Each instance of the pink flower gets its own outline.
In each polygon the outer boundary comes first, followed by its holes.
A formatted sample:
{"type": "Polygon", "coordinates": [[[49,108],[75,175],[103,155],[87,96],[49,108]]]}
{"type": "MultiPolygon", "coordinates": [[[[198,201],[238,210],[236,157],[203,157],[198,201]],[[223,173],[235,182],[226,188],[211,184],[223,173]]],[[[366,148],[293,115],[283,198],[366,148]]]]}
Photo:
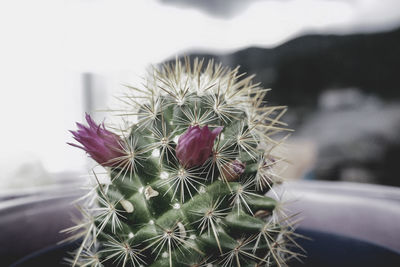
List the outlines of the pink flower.
{"type": "Polygon", "coordinates": [[[214,141],[219,133],[222,131],[223,127],[218,127],[211,131],[208,129],[208,125],[201,128],[198,126],[189,126],[188,130],[180,136],[176,149],[176,155],[182,165],[188,168],[202,165],[210,156],[212,152],[214,141]]]}
{"type": "Polygon", "coordinates": [[[75,140],[79,142],[82,146],[71,143],[68,144],[82,149],[88,153],[95,161],[104,166],[109,167],[115,167],[121,162],[120,158],[125,155],[123,149],[121,145],[122,142],[119,136],[105,129],[104,123],[97,125],[90,116],[89,114],[86,114],[86,120],[89,126],[89,127],[83,125],[77,122],[78,131],[70,131],[73,135],[75,140]]]}

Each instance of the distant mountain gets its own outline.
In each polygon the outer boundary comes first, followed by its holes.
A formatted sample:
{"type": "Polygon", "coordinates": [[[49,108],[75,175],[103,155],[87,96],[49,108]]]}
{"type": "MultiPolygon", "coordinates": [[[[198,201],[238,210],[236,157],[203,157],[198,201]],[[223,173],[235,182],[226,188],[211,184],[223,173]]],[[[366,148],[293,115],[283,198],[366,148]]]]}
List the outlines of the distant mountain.
{"type": "Polygon", "coordinates": [[[307,35],[296,38],[272,49],[256,47],[252,47],[229,54],[218,55],[195,53],[189,53],[192,59],[196,56],[207,58],[212,57],[226,65],[235,66],[240,64],[242,72],[253,73],[257,74],[256,81],[262,82],[263,87],[270,87],[274,90],[269,96],[269,101],[288,104],[292,106],[314,105],[320,92],[326,88],[356,87],[367,93],[371,92],[384,98],[400,98],[400,29],[388,32],[369,34],[335,35],[307,35]]]}

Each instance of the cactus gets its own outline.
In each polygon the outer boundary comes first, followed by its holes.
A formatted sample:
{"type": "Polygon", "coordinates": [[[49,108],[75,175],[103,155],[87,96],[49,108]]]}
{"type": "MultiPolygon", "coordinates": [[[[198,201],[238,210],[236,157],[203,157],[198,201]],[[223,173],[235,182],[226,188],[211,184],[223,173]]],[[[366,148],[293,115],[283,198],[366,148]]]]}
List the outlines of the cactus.
{"type": "Polygon", "coordinates": [[[72,237],[81,239],[81,245],[70,262],[74,266],[275,266],[286,266],[289,259],[299,255],[295,252],[290,252],[290,247],[295,244],[293,228],[284,214],[278,200],[265,195],[274,184],[281,181],[278,170],[284,161],[276,151],[283,139],[275,140],[278,133],[288,131],[287,126],[280,120],[287,108],[282,106],[268,106],[265,102],[266,90],[252,83],[252,76],[246,77],[236,69],[231,70],[211,61],[205,64],[203,60],[191,60],[186,60],[153,68],[142,89],[127,85],[128,93],[120,99],[124,108],[113,111],[115,115],[123,116],[126,127],[119,126],[119,135],[103,124],[98,125],[87,115],[88,127],[78,123],[78,131],[71,132],[81,145],[71,144],[84,150],[106,170],[109,178],[108,182],[100,182],[95,172],[96,184],[90,192],[92,203],[81,207],[84,220],[65,232],[76,232],[72,237]]]}

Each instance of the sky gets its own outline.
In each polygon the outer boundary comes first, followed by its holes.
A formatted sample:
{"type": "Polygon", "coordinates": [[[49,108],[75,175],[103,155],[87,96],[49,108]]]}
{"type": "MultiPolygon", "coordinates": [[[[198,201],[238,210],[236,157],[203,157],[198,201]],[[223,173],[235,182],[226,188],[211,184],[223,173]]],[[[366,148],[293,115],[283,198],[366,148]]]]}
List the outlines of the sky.
{"type": "Polygon", "coordinates": [[[48,0],[16,0],[0,2],[0,82],[1,146],[0,166],[4,171],[0,176],[8,175],[24,162],[40,161],[46,170],[57,172],[69,170],[82,170],[86,164],[83,153],[67,146],[66,142],[72,140],[67,130],[74,129],[74,122],[83,119],[81,73],[88,72],[104,77],[102,85],[108,97],[121,90],[120,83],[136,82],[147,66],[173,56],[178,52],[195,50],[226,52],[252,45],[271,47],[303,33],[344,33],[377,31],[392,28],[400,24],[400,0],[284,0],[257,0],[227,16],[219,14],[207,14],[202,8],[188,7],[183,8],[176,4],[168,5],[158,0],[48,0]]]}

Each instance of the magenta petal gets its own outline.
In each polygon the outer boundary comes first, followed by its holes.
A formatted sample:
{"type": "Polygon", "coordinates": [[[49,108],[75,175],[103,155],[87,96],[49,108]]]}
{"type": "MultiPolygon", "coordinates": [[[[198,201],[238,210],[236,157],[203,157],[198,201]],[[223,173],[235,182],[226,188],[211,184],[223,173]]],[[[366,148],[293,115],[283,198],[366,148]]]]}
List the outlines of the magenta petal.
{"type": "Polygon", "coordinates": [[[220,127],[215,128],[212,132],[213,135],[218,136],[222,131],[224,127],[222,126],[218,126],[220,127]]]}
{"type": "Polygon", "coordinates": [[[96,124],[89,114],[86,114],[86,120],[89,126],[89,127],[83,125],[77,122],[78,131],[70,131],[72,134],[75,140],[79,142],[82,146],[70,143],[68,144],[82,149],[86,151],[92,158],[100,164],[104,166],[111,167],[115,167],[119,161],[117,160],[121,157],[124,156],[123,149],[121,145],[121,140],[119,136],[109,131],[105,128],[104,123],[99,125],[96,124]]]}
{"type": "Polygon", "coordinates": [[[201,165],[211,156],[214,143],[215,139],[219,133],[223,130],[223,127],[218,127],[212,131],[209,130],[208,125],[201,128],[197,125],[195,126],[190,126],[186,132],[180,136],[176,150],[176,154],[181,164],[188,168],[201,165]]]}

